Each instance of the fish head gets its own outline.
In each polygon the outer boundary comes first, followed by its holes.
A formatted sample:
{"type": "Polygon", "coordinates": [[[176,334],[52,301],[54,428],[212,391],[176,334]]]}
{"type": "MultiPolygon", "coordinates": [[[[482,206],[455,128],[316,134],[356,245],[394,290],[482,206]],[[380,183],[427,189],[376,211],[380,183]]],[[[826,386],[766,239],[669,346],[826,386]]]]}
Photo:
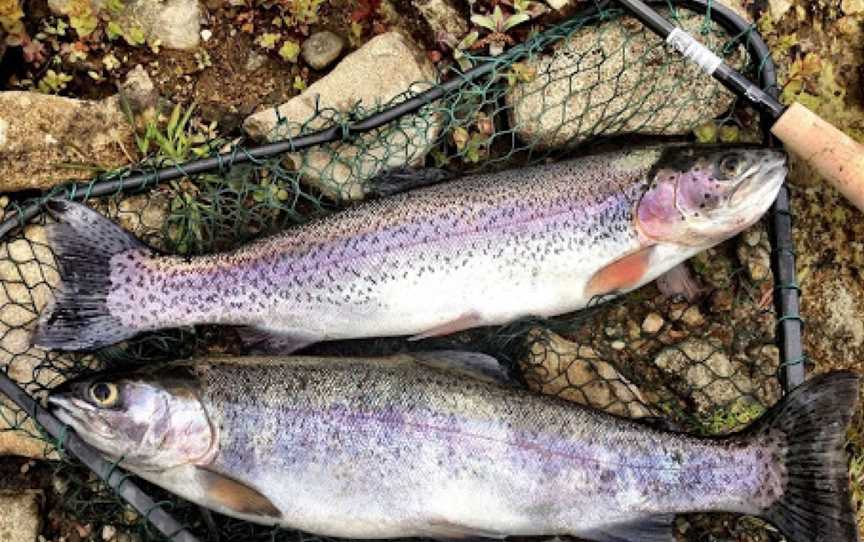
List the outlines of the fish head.
{"type": "Polygon", "coordinates": [[[653,241],[677,243],[688,246],[709,246],[731,237],[755,224],[773,203],[787,175],[787,157],[784,152],[774,149],[751,146],[690,146],[674,146],[664,151],[650,173],[649,186],[639,202],[635,213],[638,231],[653,241]]]}
{"type": "Polygon", "coordinates": [[[139,470],[156,471],[188,464],[202,464],[212,457],[216,443],[215,432],[203,405],[189,382],[137,375],[111,377],[102,375],[66,382],[50,394],[48,402],[53,413],[63,422],[72,427],[83,440],[99,450],[109,459],[139,470]]]}

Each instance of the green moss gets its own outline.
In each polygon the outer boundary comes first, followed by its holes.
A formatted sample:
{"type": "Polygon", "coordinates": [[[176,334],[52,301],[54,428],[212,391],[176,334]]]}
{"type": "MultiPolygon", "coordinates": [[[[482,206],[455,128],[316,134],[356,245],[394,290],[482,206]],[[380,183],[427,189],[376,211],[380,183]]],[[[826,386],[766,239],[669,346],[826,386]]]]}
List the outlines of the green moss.
{"type": "Polygon", "coordinates": [[[752,400],[741,398],[743,399],[734,402],[728,407],[716,409],[706,418],[701,421],[701,430],[706,434],[712,435],[721,434],[727,434],[742,429],[756,420],[765,412],[765,407],[758,403],[752,400]]]}

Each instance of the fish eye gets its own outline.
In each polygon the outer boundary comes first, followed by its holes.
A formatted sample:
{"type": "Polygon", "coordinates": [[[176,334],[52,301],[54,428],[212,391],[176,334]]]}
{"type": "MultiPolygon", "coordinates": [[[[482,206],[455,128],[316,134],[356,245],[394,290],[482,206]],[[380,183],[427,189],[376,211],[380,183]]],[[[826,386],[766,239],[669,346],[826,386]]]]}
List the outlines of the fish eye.
{"type": "Polygon", "coordinates": [[[112,383],[99,382],[91,385],[89,392],[92,400],[96,405],[107,408],[115,406],[119,398],[119,394],[117,386],[112,383]]]}
{"type": "Polygon", "coordinates": [[[720,162],[720,172],[728,179],[737,175],[741,166],[742,162],[739,157],[732,155],[727,155],[722,158],[720,162]]]}

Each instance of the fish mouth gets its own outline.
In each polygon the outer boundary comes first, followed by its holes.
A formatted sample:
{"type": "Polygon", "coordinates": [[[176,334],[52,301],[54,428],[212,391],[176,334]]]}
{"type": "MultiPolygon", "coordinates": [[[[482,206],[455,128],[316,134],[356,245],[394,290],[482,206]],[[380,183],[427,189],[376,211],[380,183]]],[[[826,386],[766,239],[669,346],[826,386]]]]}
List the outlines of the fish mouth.
{"type": "Polygon", "coordinates": [[[772,157],[764,158],[755,164],[742,175],[742,179],[729,198],[730,206],[734,208],[745,207],[756,207],[760,208],[769,206],[776,199],[776,195],[786,178],[788,171],[786,154],[778,152],[772,153],[772,157]],[[747,205],[747,200],[751,200],[754,205],[747,205]]]}
{"type": "Polygon", "coordinates": [[[78,432],[87,425],[88,420],[83,416],[77,413],[87,413],[95,410],[95,408],[84,401],[73,397],[65,397],[61,395],[59,396],[48,396],[48,403],[51,413],[63,423],[71,427],[78,432]]]}

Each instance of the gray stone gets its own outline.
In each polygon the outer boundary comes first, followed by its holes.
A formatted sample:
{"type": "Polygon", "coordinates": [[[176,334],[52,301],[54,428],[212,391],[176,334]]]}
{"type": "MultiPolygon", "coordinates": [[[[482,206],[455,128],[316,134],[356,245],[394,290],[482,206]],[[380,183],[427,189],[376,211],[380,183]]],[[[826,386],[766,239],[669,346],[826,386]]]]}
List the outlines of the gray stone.
{"type": "Polygon", "coordinates": [[[27,490],[7,491],[0,491],[0,541],[7,542],[35,542],[38,538],[41,524],[40,505],[42,498],[42,492],[34,490],[27,490]]]}
{"type": "Polygon", "coordinates": [[[432,30],[435,36],[442,34],[448,34],[457,39],[467,33],[469,29],[468,22],[462,14],[453,4],[450,0],[415,0],[415,6],[427,22],[432,30]]]}
{"type": "MultiPolygon", "coordinates": [[[[141,28],[149,42],[158,42],[164,47],[174,49],[187,50],[197,48],[200,42],[200,9],[198,0],[132,0],[124,3],[124,9],[118,14],[111,14],[111,20],[124,29],[131,28],[141,28]]],[[[49,9],[56,14],[70,15],[71,0],[48,0],[49,9]]],[[[106,0],[91,0],[94,12],[99,13],[105,9],[106,0]]]]}
{"type": "Polygon", "coordinates": [[[704,339],[692,338],[661,351],[654,360],[656,366],[671,375],[677,392],[684,396],[692,397],[700,413],[708,413],[719,407],[732,404],[744,397],[754,395],[753,381],[749,377],[742,360],[730,358],[720,345],[704,339]]]}
{"type": "Polygon", "coordinates": [[[322,70],[327,67],[338,58],[341,53],[344,46],[344,40],[338,35],[329,31],[322,31],[314,34],[305,40],[301,46],[301,53],[303,60],[313,68],[317,70],[322,70]]]}
{"type": "MultiPolygon", "coordinates": [[[[244,128],[251,137],[273,141],[298,136],[305,122],[305,133],[331,125],[325,115],[315,118],[316,98],[321,109],[331,109],[327,114],[352,112],[357,104],[366,112],[371,112],[410,90],[421,91],[429,88],[436,80],[435,69],[422,50],[401,33],[390,32],[375,37],[361,48],[347,56],[326,76],[313,84],[300,95],[279,106],[278,110],[270,109],[253,114],[244,121],[244,128]]],[[[334,144],[288,155],[302,173],[304,181],[318,188],[326,195],[335,199],[363,199],[366,182],[383,171],[401,166],[421,164],[441,130],[443,118],[427,115],[402,117],[396,126],[387,126],[358,137],[358,141],[334,144]]]]}
{"type": "Polygon", "coordinates": [[[616,415],[637,418],[650,417],[656,415],[648,405],[639,388],[618,372],[612,364],[600,358],[590,346],[568,341],[555,334],[536,330],[532,332],[534,339],[528,357],[521,363],[526,384],[535,391],[559,397],[616,415]]]}
{"type": "MultiPolygon", "coordinates": [[[[539,56],[526,62],[528,71],[536,74],[531,81],[517,83],[506,95],[511,124],[524,141],[542,148],[555,148],[597,136],[621,133],[662,134],[687,134],[696,126],[727,111],[735,97],[692,63],[683,59],[663,45],[662,40],[635,20],[627,18],[585,28],[557,46],[551,54],[539,56]]],[[[681,10],[680,25],[692,33],[697,33],[703,24],[704,16],[681,10]]],[[[699,39],[714,50],[723,45],[726,35],[711,33],[699,39]]],[[[742,69],[745,55],[739,49],[730,60],[732,65],[742,69]]]]}
{"type": "Polygon", "coordinates": [[[121,99],[125,101],[129,106],[132,112],[136,114],[149,110],[156,110],[159,100],[159,93],[145,68],[139,64],[128,73],[124,82],[119,85],[119,92],[121,99]]]}
{"type": "Polygon", "coordinates": [[[133,132],[116,96],[100,101],[79,100],[34,92],[0,91],[0,193],[29,189],[44,189],[69,180],[81,180],[92,178],[92,169],[61,167],[66,164],[89,164],[104,169],[112,169],[126,164],[137,158],[133,132]]]}

